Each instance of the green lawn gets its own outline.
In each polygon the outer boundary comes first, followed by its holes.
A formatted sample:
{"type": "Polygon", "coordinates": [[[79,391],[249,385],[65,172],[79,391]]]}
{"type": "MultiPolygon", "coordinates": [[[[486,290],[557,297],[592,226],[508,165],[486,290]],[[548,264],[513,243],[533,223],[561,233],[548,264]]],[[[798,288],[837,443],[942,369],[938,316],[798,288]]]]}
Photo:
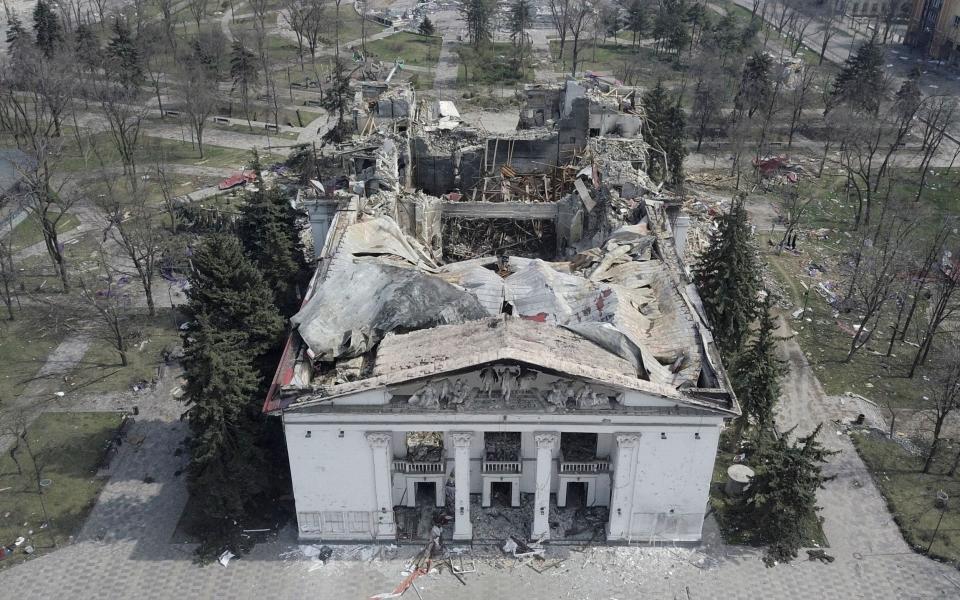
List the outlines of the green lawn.
{"type": "Polygon", "coordinates": [[[856,448],[870,470],[907,542],[918,551],[925,552],[933,539],[930,555],[954,562],[960,561],[960,510],[956,500],[960,495],[960,476],[947,474],[960,447],[956,444],[941,449],[939,458],[935,462],[930,474],[921,473],[922,459],[907,452],[901,445],[874,432],[860,432],[852,436],[856,448]],[[934,533],[942,512],[934,506],[937,490],[943,490],[949,495],[950,500],[935,538],[934,533]]]}
{"type": "Polygon", "coordinates": [[[16,464],[7,451],[0,458],[0,495],[3,504],[0,514],[0,538],[6,546],[21,536],[26,539],[13,555],[0,563],[0,568],[8,567],[29,558],[24,550],[28,545],[34,548],[33,558],[68,543],[70,537],[78,532],[105,482],[95,476],[107,444],[123,420],[120,413],[104,412],[99,413],[43,413],[29,426],[27,437],[31,452],[23,446],[15,455],[22,468],[22,474],[18,474],[16,464]],[[42,487],[42,499],[38,491],[37,468],[40,473],[39,480],[50,484],[42,487]],[[46,518],[41,503],[41,498],[46,509],[46,518]]]}
{"type": "MultiPolygon", "coordinates": [[[[843,178],[825,175],[822,179],[808,178],[800,191],[815,198],[800,227],[805,230],[829,230],[826,239],[801,239],[799,256],[787,252],[777,255],[767,243],[767,237],[760,236],[760,248],[773,274],[778,278],[794,307],[808,306],[803,321],[788,320],[826,392],[835,395],[852,392],[864,395],[882,406],[888,403],[895,407],[914,408],[921,400],[925,385],[919,373],[912,379],[906,377],[916,349],[914,344],[895,341],[890,358],[886,353],[897,309],[891,300],[870,342],[856,353],[850,362],[845,361],[852,339],[852,329],[858,317],[856,312],[835,314],[836,310],[814,289],[820,284],[829,287],[842,296],[846,294],[849,268],[843,253],[850,245],[854,200],[846,201],[843,178]],[[811,274],[810,265],[821,266],[825,270],[811,274]],[[812,290],[805,300],[804,284],[812,290]]],[[[960,203],[954,191],[957,174],[938,170],[928,180],[924,199],[916,205],[909,204],[913,214],[926,213],[924,224],[916,235],[923,236],[946,216],[960,213],[960,203]]],[[[915,190],[916,171],[898,170],[894,173],[896,193],[910,197],[915,190]]],[[[777,202],[776,195],[753,196],[751,202],[777,202]]],[[[771,240],[778,243],[780,237],[776,233],[771,240]]],[[[908,334],[907,342],[914,342],[908,334]]]]}
{"type": "Polygon", "coordinates": [[[367,52],[377,56],[386,64],[392,64],[397,57],[401,58],[405,64],[410,65],[431,67],[436,64],[443,38],[434,36],[424,36],[407,32],[401,32],[386,38],[366,42],[367,52]]]}
{"type": "Polygon", "coordinates": [[[16,320],[6,321],[7,313],[4,305],[0,325],[0,406],[4,405],[20,394],[25,386],[43,365],[48,354],[58,346],[68,335],[67,329],[53,320],[43,318],[42,312],[34,306],[27,305],[20,309],[15,308],[16,320]]]}
{"type": "MultiPolygon", "coordinates": [[[[249,150],[219,147],[208,143],[204,145],[204,158],[200,158],[198,148],[190,142],[190,130],[184,127],[185,142],[147,136],[142,136],[138,159],[138,168],[140,172],[151,167],[161,160],[170,163],[200,165],[238,169],[251,160],[249,150]]],[[[61,155],[55,163],[55,168],[61,172],[81,172],[105,166],[117,166],[122,163],[109,133],[94,134],[83,139],[83,149],[78,145],[72,132],[65,134],[68,141],[61,155]]]]}
{"type": "Polygon", "coordinates": [[[515,49],[511,43],[500,42],[483,45],[478,51],[467,45],[461,45],[458,51],[460,55],[460,65],[458,69],[458,82],[462,84],[486,84],[504,87],[521,82],[532,81],[534,74],[529,49],[524,57],[525,69],[518,69],[515,60],[515,49]]]}
{"type": "MultiPolygon", "coordinates": [[[[39,224],[32,215],[28,215],[11,232],[3,232],[3,235],[9,235],[13,251],[18,251],[38,243],[43,242],[43,234],[39,224]]],[[[61,217],[57,225],[57,231],[61,234],[76,228],[80,223],[79,219],[73,214],[67,213],[61,217]]]]}
{"type": "MultiPolygon", "coordinates": [[[[127,366],[122,366],[118,352],[104,339],[95,338],[74,371],[67,376],[71,388],[82,393],[129,391],[134,384],[151,381],[157,376],[159,367],[164,364],[161,353],[165,349],[169,350],[181,343],[179,332],[175,326],[175,319],[179,319],[178,315],[169,309],[158,309],[156,317],[151,318],[144,313],[134,315],[127,326],[128,336],[127,366]]],[[[127,286],[137,286],[137,282],[131,281],[127,286]]]]}

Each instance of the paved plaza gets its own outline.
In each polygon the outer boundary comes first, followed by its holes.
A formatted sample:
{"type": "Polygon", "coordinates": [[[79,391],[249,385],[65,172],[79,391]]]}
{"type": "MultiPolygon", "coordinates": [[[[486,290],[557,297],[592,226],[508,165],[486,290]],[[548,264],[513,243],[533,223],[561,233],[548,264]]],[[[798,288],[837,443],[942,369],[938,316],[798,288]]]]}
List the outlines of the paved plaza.
{"type": "MultiPolygon", "coordinates": [[[[473,550],[488,557],[477,560],[478,573],[465,575],[466,587],[448,573],[421,577],[417,583],[424,600],[516,598],[623,600],[641,598],[705,599],[806,598],[960,598],[960,571],[913,553],[903,541],[866,469],[845,434],[838,435],[831,421],[838,411],[825,396],[796,343],[784,343],[784,356],[792,366],[779,416],[782,427],[797,424],[802,432],[824,420],[826,446],[839,451],[827,468],[835,477],[820,494],[833,564],[807,561],[804,554],[794,563],[766,569],[758,551],[724,546],[708,518],[703,546],[695,547],[603,547],[579,552],[569,545],[552,547],[547,560],[564,559],[558,566],[541,573],[511,559],[499,558],[491,548],[473,550]]],[[[0,572],[0,589],[7,598],[259,598],[361,599],[392,590],[403,578],[404,563],[419,547],[337,547],[334,560],[324,566],[302,555],[290,529],[224,568],[216,563],[202,568],[193,562],[193,546],[170,541],[187,498],[183,474],[186,457],[175,452],[188,430],[178,419],[183,407],[169,394],[176,381],[171,374],[153,393],[137,399],[140,410],[131,438],[144,437],[143,445],[125,444],[114,463],[112,475],[75,544],[0,572]]],[[[108,396],[77,400],[73,410],[114,409],[129,405],[129,397],[108,396]]],[[[405,597],[417,597],[412,589],[405,597]]]]}

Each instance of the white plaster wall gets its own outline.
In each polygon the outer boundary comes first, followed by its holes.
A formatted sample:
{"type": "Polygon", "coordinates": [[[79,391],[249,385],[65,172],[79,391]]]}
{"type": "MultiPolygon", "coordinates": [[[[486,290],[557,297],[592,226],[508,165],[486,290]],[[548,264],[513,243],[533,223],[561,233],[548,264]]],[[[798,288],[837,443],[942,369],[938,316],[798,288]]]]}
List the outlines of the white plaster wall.
{"type": "MultiPolygon", "coordinates": [[[[350,513],[349,518],[359,519],[361,512],[372,514],[376,509],[372,451],[362,431],[345,430],[343,438],[339,437],[340,429],[319,429],[315,426],[294,424],[286,424],[286,434],[293,489],[298,514],[342,512],[350,513]],[[306,431],[310,431],[310,438],[306,437],[306,431]]],[[[311,531],[318,537],[337,538],[357,538],[357,535],[337,535],[324,532],[322,525],[319,531],[311,531]]],[[[303,531],[305,522],[300,524],[303,531]]]]}
{"type": "Polygon", "coordinates": [[[637,471],[631,507],[625,507],[625,513],[630,515],[626,525],[627,534],[632,540],[665,539],[681,541],[696,541],[700,539],[703,519],[708,501],[709,489],[721,426],[717,425],[701,427],[643,428],[637,452],[637,471]],[[667,435],[667,439],[661,439],[661,431],[667,435]],[[700,440],[694,439],[699,432],[700,440]]]}

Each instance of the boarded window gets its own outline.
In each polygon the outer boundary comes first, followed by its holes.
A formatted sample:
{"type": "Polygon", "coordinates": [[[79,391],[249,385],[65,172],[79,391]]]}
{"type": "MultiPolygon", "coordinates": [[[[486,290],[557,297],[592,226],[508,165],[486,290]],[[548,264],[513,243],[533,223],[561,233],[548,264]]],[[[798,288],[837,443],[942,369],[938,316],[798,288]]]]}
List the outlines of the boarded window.
{"type": "Polygon", "coordinates": [[[321,514],[318,512],[298,512],[298,521],[300,532],[316,532],[321,530],[321,514]]]}

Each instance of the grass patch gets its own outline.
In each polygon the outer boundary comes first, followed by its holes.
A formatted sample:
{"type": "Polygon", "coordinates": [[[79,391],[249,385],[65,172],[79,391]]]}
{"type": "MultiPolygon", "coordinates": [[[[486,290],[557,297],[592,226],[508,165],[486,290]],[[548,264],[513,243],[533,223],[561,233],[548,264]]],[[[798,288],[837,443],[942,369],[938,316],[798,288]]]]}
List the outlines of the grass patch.
{"type": "Polygon", "coordinates": [[[960,508],[955,500],[960,494],[960,476],[946,475],[958,450],[956,445],[942,448],[929,474],[921,474],[922,458],[909,453],[899,444],[876,432],[856,432],[851,436],[855,446],[870,471],[905,539],[916,550],[925,554],[929,546],[931,556],[955,562],[960,561],[960,508]],[[935,537],[934,533],[942,512],[934,506],[938,490],[944,490],[951,497],[948,507],[942,514],[942,521],[935,537]]]}
{"type": "Polygon", "coordinates": [[[0,537],[7,545],[22,535],[26,540],[13,555],[0,563],[1,569],[29,558],[23,551],[26,546],[32,546],[35,551],[31,558],[46,553],[67,542],[81,527],[105,482],[95,476],[109,441],[122,421],[122,414],[113,412],[89,413],[43,413],[29,426],[27,437],[36,463],[24,447],[15,454],[23,471],[19,475],[14,461],[6,451],[0,459],[0,487],[9,489],[1,492],[4,506],[0,521],[0,537]],[[45,527],[34,467],[40,469],[40,478],[50,480],[50,485],[43,488],[42,500],[49,520],[45,527]]]}
{"type": "Polygon", "coordinates": [[[433,66],[437,62],[443,38],[434,36],[425,36],[407,32],[402,32],[382,39],[369,41],[366,44],[367,52],[380,57],[385,64],[391,64],[399,56],[407,65],[426,66],[433,66]]]}
{"type": "MultiPolygon", "coordinates": [[[[15,309],[16,320],[0,320],[0,405],[6,404],[16,398],[45,362],[47,355],[57,347],[68,335],[67,329],[55,321],[43,318],[43,311],[32,305],[24,305],[20,310],[15,309]]],[[[7,316],[4,306],[3,318],[7,316]]]]}
{"type": "MultiPolygon", "coordinates": [[[[159,368],[164,364],[162,354],[180,344],[179,332],[175,325],[180,315],[170,309],[158,309],[156,318],[145,315],[134,315],[128,325],[128,365],[124,367],[116,350],[104,340],[95,337],[74,371],[66,377],[72,387],[86,393],[128,391],[134,385],[152,381],[157,377],[159,368]]],[[[127,286],[137,286],[136,282],[131,281],[127,286]]]]}
{"type": "MultiPolygon", "coordinates": [[[[14,252],[44,241],[42,230],[38,222],[32,215],[27,215],[13,230],[9,232],[12,248],[14,252]]],[[[62,216],[57,224],[57,233],[62,234],[79,226],[80,222],[76,216],[67,212],[62,216]]]]}
{"type": "Polygon", "coordinates": [[[485,84],[501,86],[508,86],[516,83],[532,81],[534,76],[534,69],[530,62],[532,53],[528,50],[524,55],[525,68],[520,68],[515,58],[515,49],[511,43],[500,42],[484,44],[478,50],[468,45],[461,45],[458,49],[460,62],[457,78],[460,84],[485,84]]]}
{"type": "MultiPolygon", "coordinates": [[[[249,162],[251,154],[248,150],[221,147],[204,143],[204,156],[201,160],[196,144],[190,143],[191,135],[188,127],[184,127],[185,141],[143,136],[138,155],[138,173],[148,169],[159,161],[180,164],[187,164],[238,169],[249,162]]],[[[55,165],[57,171],[80,173],[103,166],[121,166],[121,159],[109,133],[99,133],[81,137],[84,147],[79,146],[72,132],[66,134],[66,143],[55,165]]],[[[175,120],[169,123],[175,125],[175,120]]]]}
{"type": "MultiPolygon", "coordinates": [[[[793,307],[808,307],[803,320],[789,322],[827,394],[859,393],[883,406],[888,404],[898,408],[915,408],[921,403],[925,385],[919,371],[914,378],[906,377],[916,351],[912,328],[905,342],[895,341],[890,356],[886,355],[897,311],[894,301],[890,301],[869,343],[855,354],[851,361],[846,360],[858,314],[855,310],[849,313],[839,312],[814,290],[820,283],[841,296],[846,294],[849,280],[850,262],[845,253],[853,244],[855,233],[850,231],[856,201],[846,199],[843,178],[825,175],[821,180],[812,179],[801,192],[814,198],[801,226],[805,230],[825,230],[826,236],[823,240],[810,236],[801,242],[799,254],[784,253],[776,255],[766,241],[779,242],[780,235],[760,236],[759,243],[767,263],[782,285],[793,307]],[[811,270],[813,264],[824,270],[811,270]],[[804,285],[812,290],[807,295],[804,285]]],[[[916,205],[915,212],[925,214],[924,224],[915,235],[919,239],[948,216],[960,213],[960,201],[954,192],[956,174],[938,170],[928,177],[927,190],[922,201],[916,205]]],[[[895,194],[901,196],[916,189],[916,172],[899,169],[894,172],[895,194]]],[[[758,200],[777,202],[776,196],[771,195],[758,200]]]]}

